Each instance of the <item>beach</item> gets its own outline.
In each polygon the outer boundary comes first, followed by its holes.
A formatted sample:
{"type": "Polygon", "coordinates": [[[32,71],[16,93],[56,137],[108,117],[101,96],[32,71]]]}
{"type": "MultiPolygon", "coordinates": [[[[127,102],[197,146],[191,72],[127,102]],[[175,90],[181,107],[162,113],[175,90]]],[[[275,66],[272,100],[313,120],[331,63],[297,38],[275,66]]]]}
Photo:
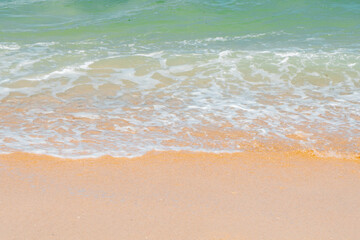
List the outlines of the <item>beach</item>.
{"type": "Polygon", "coordinates": [[[349,240],[360,240],[360,2],[356,0],[165,0],[1,0],[0,5],[0,240],[116,240],[349,240]]]}
{"type": "Polygon", "coordinates": [[[76,160],[21,153],[0,156],[0,239],[190,239],[325,239],[358,239],[360,235],[359,227],[360,177],[359,157],[355,155],[349,158],[320,157],[311,152],[256,152],[225,154],[185,152],[154,152],[135,158],[118,158],[110,157],[76,160]]]}

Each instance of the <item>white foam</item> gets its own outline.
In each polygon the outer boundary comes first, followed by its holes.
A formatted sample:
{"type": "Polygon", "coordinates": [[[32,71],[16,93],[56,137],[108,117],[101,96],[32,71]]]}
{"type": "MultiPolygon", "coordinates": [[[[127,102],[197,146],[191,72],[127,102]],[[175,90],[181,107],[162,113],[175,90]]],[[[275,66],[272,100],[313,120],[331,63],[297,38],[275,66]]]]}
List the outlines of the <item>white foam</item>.
{"type": "Polygon", "coordinates": [[[100,115],[92,113],[86,112],[77,112],[75,113],[71,113],[71,115],[77,118],[81,118],[96,119],[100,119],[101,117],[100,115]]]}
{"type": "MultiPolygon", "coordinates": [[[[0,139],[9,136],[17,140],[13,143],[1,143],[12,149],[28,151],[39,145],[45,153],[61,156],[87,156],[105,154],[120,156],[134,156],[154,149],[167,150],[237,151],[247,149],[242,141],[258,141],[271,145],[271,139],[292,142],[286,135],[294,134],[302,138],[296,142],[304,148],[327,149],[333,144],[331,136],[340,134],[345,140],[355,138],[360,126],[358,119],[360,93],[357,84],[360,78],[359,64],[354,64],[359,58],[354,54],[290,51],[243,51],[225,50],[214,53],[201,54],[174,54],[163,51],[136,55],[152,59],[140,66],[148,69],[144,76],[136,76],[136,64],[129,68],[119,68],[105,74],[92,74],[89,64],[105,59],[101,58],[63,67],[38,76],[40,83],[30,91],[34,94],[40,93],[45,89],[53,91],[53,96],[82,83],[80,77],[85,75],[87,84],[92,84],[95,89],[105,83],[111,83],[119,86],[115,96],[97,98],[97,92],[88,98],[68,100],[59,98],[60,103],[46,105],[24,105],[24,124],[14,128],[1,128],[0,139]],[[250,135],[243,139],[225,139],[221,141],[207,139],[205,129],[219,131],[224,130],[223,123],[228,131],[245,131],[250,135]],[[28,120],[35,123],[39,119],[48,121],[47,128],[31,128],[25,124],[28,120]],[[172,66],[167,65],[166,60],[180,58],[178,65],[172,66]],[[102,132],[98,137],[83,133],[89,130],[96,130],[102,132]],[[157,73],[172,80],[162,82],[154,78],[157,73]],[[51,136],[64,145],[55,145],[45,140],[51,136]],[[103,124],[113,124],[114,130],[102,129],[103,124]],[[76,108],[76,112],[63,111],[70,105],[76,108]],[[179,142],[179,145],[163,144],[167,141],[179,142]],[[310,81],[326,81],[321,85],[316,85],[310,81]],[[57,132],[53,130],[60,126],[65,130],[57,132]],[[56,79],[68,79],[65,84],[56,79]],[[30,135],[43,137],[35,140],[30,135]],[[63,117],[68,115],[75,119],[63,117]],[[183,59],[190,59],[184,63],[183,59]]],[[[341,147],[350,151],[355,150],[350,142],[341,147]]],[[[4,96],[10,92],[23,90],[3,88],[4,96]]],[[[107,59],[126,58],[126,56],[112,56],[107,59]]],[[[11,116],[15,118],[20,116],[14,112],[11,116]]]]}
{"type": "Polygon", "coordinates": [[[11,50],[9,51],[19,50],[21,48],[18,44],[14,43],[0,43],[0,50],[11,50]]]}

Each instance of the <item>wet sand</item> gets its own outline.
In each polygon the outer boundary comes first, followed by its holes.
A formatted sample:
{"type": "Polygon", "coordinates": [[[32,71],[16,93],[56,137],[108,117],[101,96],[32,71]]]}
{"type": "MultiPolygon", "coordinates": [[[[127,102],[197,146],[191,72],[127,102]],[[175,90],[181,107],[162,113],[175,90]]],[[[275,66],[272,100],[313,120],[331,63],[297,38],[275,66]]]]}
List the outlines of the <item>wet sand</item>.
{"type": "Polygon", "coordinates": [[[360,159],[354,156],[349,159],[316,156],[310,152],[245,153],[225,154],[178,152],[151,152],[142,157],[132,159],[104,157],[97,159],[74,160],[19,153],[0,156],[0,239],[37,239],[113,239],[134,240],[138,239],[177,240],[263,239],[286,240],[332,239],[356,240],[360,238],[360,159]]]}

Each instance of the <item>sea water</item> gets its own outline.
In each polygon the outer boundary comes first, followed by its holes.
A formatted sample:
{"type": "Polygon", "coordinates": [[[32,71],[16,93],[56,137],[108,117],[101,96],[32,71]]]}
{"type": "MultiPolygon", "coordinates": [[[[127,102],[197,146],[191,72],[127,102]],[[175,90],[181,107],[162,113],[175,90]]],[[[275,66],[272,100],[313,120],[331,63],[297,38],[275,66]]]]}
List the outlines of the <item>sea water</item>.
{"type": "Polygon", "coordinates": [[[334,154],[359,152],[360,138],[360,2],[356,0],[254,0],[250,1],[230,0],[18,0],[1,0],[0,5],[0,152],[5,153],[18,151],[40,153],[65,157],[84,157],[104,155],[121,156],[137,156],[153,150],[182,150],[220,152],[309,150],[334,154]]]}

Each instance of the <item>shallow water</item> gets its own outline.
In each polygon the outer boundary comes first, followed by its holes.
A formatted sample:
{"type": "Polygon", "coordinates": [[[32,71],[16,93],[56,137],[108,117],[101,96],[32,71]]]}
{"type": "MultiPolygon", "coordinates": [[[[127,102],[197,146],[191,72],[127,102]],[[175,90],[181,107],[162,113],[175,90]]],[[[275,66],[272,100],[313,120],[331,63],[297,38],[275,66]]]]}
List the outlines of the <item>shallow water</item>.
{"type": "Polygon", "coordinates": [[[334,154],[359,151],[360,138],[360,4],[356,1],[231,1],[151,1],[131,0],[127,1],[35,0],[29,1],[16,0],[0,2],[0,152],[26,151],[69,157],[95,156],[99,155],[128,156],[140,155],[151,150],[181,150],[221,152],[251,151],[312,150],[334,154]]]}

